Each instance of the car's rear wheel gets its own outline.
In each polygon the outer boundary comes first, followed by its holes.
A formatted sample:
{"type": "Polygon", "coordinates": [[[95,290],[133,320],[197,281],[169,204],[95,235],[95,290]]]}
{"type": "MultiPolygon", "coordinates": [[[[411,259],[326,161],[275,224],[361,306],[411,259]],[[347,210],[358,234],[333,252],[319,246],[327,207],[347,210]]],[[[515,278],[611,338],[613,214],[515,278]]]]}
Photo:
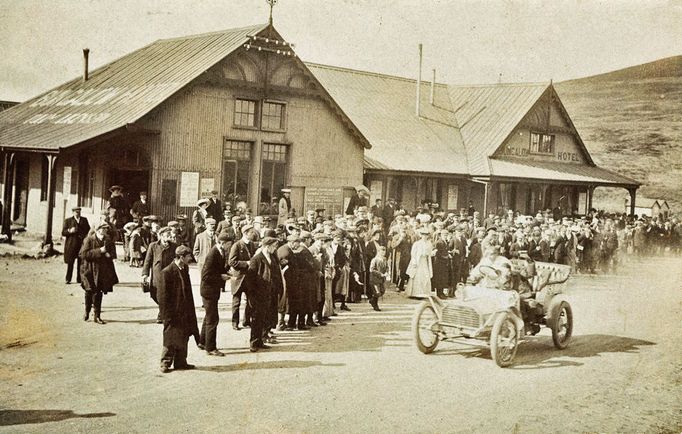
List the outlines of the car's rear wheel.
{"type": "Polygon", "coordinates": [[[552,313],[550,325],[554,346],[558,349],[565,349],[568,345],[572,336],[573,322],[572,310],[570,305],[567,301],[563,301],[555,306],[552,313]]]}
{"type": "Polygon", "coordinates": [[[516,325],[509,313],[503,312],[498,315],[493,325],[490,338],[490,345],[491,355],[496,364],[501,367],[507,367],[511,365],[518,348],[519,338],[516,325]]]}
{"type": "Polygon", "coordinates": [[[423,301],[418,307],[413,318],[413,322],[412,327],[417,348],[424,354],[428,354],[434,351],[439,342],[439,336],[434,330],[434,326],[438,321],[438,317],[434,309],[428,301],[423,301]]]}

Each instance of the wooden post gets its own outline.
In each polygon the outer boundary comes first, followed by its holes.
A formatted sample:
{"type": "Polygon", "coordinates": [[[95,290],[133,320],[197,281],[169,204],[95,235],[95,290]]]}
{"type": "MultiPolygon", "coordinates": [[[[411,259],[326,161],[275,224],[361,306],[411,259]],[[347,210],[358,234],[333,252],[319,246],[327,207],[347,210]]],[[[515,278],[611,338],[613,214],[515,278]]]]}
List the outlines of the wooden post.
{"type": "Polygon", "coordinates": [[[53,249],[52,231],[54,207],[55,204],[53,191],[55,184],[55,163],[57,156],[49,154],[45,156],[48,160],[47,187],[47,208],[46,219],[45,234],[43,244],[44,253],[51,253],[53,249]]]}
{"type": "Polygon", "coordinates": [[[590,210],[593,206],[593,195],[595,187],[589,187],[588,190],[588,199],[587,210],[586,214],[588,214],[590,210]]]}
{"type": "Polygon", "coordinates": [[[12,242],[12,235],[11,228],[12,216],[11,212],[12,208],[12,201],[13,177],[15,158],[15,153],[11,152],[5,152],[3,160],[4,170],[4,180],[3,203],[2,230],[2,234],[7,236],[8,241],[12,242]]]}
{"type": "Polygon", "coordinates": [[[636,193],[636,189],[629,189],[630,199],[630,215],[633,216],[635,215],[635,207],[636,193]]]}

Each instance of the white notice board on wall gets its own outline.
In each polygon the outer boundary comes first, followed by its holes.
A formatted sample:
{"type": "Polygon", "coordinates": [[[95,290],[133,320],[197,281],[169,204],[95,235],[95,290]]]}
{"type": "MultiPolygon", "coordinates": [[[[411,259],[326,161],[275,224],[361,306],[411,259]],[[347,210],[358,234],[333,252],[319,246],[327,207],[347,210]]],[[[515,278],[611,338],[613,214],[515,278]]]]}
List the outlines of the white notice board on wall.
{"type": "Polygon", "coordinates": [[[214,178],[202,178],[200,184],[201,188],[200,193],[201,191],[201,197],[203,198],[210,197],[213,190],[215,189],[214,184],[214,178]]]}
{"type": "Polygon", "coordinates": [[[199,172],[181,172],[180,187],[180,207],[195,207],[199,194],[199,179],[200,175],[199,172]]]}

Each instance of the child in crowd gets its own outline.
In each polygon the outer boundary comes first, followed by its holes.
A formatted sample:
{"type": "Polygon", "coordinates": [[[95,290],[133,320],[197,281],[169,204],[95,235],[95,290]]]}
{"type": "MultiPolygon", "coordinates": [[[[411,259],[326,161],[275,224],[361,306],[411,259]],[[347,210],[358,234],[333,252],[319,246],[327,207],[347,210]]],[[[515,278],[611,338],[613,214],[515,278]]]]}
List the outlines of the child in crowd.
{"type": "Polygon", "coordinates": [[[385,292],[385,283],[389,278],[388,267],[388,263],[385,256],[386,252],[386,248],[383,246],[379,246],[376,255],[370,262],[370,283],[368,291],[369,302],[375,311],[380,311],[378,304],[379,297],[383,296],[385,292]]]}
{"type": "Polygon", "coordinates": [[[130,267],[138,268],[142,266],[144,258],[142,250],[143,250],[143,242],[142,238],[141,229],[138,225],[132,231],[130,235],[129,247],[130,255],[130,267]]]}

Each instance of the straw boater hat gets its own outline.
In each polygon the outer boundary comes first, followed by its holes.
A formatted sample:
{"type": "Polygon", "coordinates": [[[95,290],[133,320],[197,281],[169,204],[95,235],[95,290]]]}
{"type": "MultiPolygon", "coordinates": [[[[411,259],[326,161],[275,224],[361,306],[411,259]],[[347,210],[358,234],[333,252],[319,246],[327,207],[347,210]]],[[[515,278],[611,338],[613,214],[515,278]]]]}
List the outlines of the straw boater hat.
{"type": "Polygon", "coordinates": [[[122,191],[123,189],[124,188],[120,185],[114,185],[109,188],[109,191],[113,193],[115,191],[122,191]]]}
{"type": "Polygon", "coordinates": [[[209,200],[205,198],[204,198],[197,200],[197,207],[199,207],[203,204],[209,204],[209,200]]]}
{"type": "Polygon", "coordinates": [[[130,223],[126,223],[123,228],[125,231],[132,232],[138,226],[137,223],[133,222],[128,222],[130,223]]]}
{"type": "Polygon", "coordinates": [[[282,188],[281,191],[283,193],[291,193],[291,189],[289,188],[282,188]]]}

